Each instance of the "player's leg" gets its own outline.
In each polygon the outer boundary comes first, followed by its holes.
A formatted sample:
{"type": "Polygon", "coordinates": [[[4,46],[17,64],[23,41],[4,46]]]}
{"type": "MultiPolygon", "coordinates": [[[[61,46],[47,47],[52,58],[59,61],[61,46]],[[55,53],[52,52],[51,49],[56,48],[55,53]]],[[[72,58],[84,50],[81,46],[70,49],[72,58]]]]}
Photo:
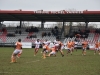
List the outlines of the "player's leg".
{"type": "Polygon", "coordinates": [[[100,56],[100,49],[98,51],[100,56]]]}
{"type": "Polygon", "coordinates": [[[48,55],[50,57],[52,53],[51,51],[48,55]]]}
{"type": "Polygon", "coordinates": [[[62,50],[63,48],[64,47],[61,47],[63,46],[59,47],[59,50],[63,58],[64,54],[62,50]]]}
{"type": "Polygon", "coordinates": [[[84,55],[86,55],[86,47],[84,50],[84,55]]]}
{"type": "Polygon", "coordinates": [[[67,56],[70,52],[70,48],[68,48],[67,51],[67,56]]]}
{"type": "Polygon", "coordinates": [[[56,52],[52,51],[53,52],[50,52],[48,56],[50,57],[52,55],[56,56],[56,52]]]}
{"type": "Polygon", "coordinates": [[[95,48],[94,52],[94,56],[96,54],[97,50],[97,48],[95,48]]]}
{"type": "Polygon", "coordinates": [[[11,63],[17,62],[16,56],[18,55],[20,51],[19,50],[15,50],[12,54],[11,59],[11,63]]]}
{"type": "Polygon", "coordinates": [[[77,52],[77,45],[75,48],[77,52]]]}
{"type": "Polygon", "coordinates": [[[64,54],[63,51],[61,50],[63,49],[59,50],[63,58],[64,54]]]}
{"type": "Polygon", "coordinates": [[[38,52],[39,48],[35,48],[34,55],[35,57],[38,52]]]}
{"type": "Polygon", "coordinates": [[[56,52],[51,53],[56,57],[56,52]]]}
{"type": "Polygon", "coordinates": [[[52,50],[48,55],[49,57],[55,53],[53,52],[52,50]]]}
{"type": "Polygon", "coordinates": [[[11,63],[14,63],[16,59],[15,60],[15,56],[16,56],[13,52],[11,58],[11,63]]]}
{"type": "Polygon", "coordinates": [[[73,51],[71,47],[70,50],[71,56],[73,51]]]}
{"type": "Polygon", "coordinates": [[[55,47],[57,53],[59,49],[58,48],[60,47],[56,46],[55,47]]]}
{"type": "Polygon", "coordinates": [[[22,50],[20,50],[20,52],[17,56],[19,59],[22,53],[22,50]]]}
{"type": "Polygon", "coordinates": [[[47,58],[46,57],[46,49],[43,49],[43,59],[47,58]]]}
{"type": "Polygon", "coordinates": [[[74,51],[74,47],[72,47],[72,53],[74,51]]]}
{"type": "Polygon", "coordinates": [[[83,46],[82,51],[82,55],[84,55],[84,50],[85,48],[83,46]]]}

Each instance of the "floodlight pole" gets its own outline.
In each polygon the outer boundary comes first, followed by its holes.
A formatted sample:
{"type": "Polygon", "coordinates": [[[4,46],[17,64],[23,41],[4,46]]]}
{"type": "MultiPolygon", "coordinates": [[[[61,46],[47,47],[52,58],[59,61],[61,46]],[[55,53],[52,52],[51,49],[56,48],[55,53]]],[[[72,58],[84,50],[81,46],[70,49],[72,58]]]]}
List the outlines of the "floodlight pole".
{"type": "Polygon", "coordinates": [[[64,34],[65,37],[65,21],[63,19],[63,29],[62,27],[64,34]]]}
{"type": "Polygon", "coordinates": [[[22,25],[22,21],[20,19],[20,29],[22,25]]]}
{"type": "Polygon", "coordinates": [[[90,22],[85,22],[86,26],[85,25],[86,30],[88,27],[88,23],[90,22]]]}
{"type": "Polygon", "coordinates": [[[44,22],[42,19],[41,24],[41,29],[45,28],[44,27],[45,20],[44,22]]]}

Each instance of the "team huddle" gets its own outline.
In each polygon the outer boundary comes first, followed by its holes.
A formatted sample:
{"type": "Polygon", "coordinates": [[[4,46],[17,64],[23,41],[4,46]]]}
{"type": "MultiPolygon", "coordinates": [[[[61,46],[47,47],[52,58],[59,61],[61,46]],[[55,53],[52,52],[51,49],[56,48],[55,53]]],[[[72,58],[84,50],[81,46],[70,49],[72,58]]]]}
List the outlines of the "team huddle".
{"type": "MultiPolygon", "coordinates": [[[[38,52],[40,48],[41,43],[42,45],[42,49],[41,54],[42,52],[42,58],[45,59],[46,57],[55,56],[56,56],[57,52],[60,52],[62,57],[64,57],[63,49],[66,49],[67,51],[66,55],[67,54],[68,56],[69,52],[72,56],[73,51],[76,49],[77,52],[77,48],[78,42],[73,40],[70,40],[64,44],[58,39],[54,40],[51,44],[51,42],[47,40],[45,40],[42,44],[38,38],[35,43],[34,54],[35,57],[38,52]]],[[[12,54],[11,59],[11,63],[17,62],[16,59],[19,58],[22,53],[22,46],[21,39],[18,39],[18,42],[16,42],[15,46],[16,44],[14,52],[12,54]]],[[[83,40],[82,45],[82,55],[86,55],[86,51],[88,46],[88,42],[85,40],[83,40]]],[[[97,51],[98,51],[100,56],[100,42],[96,41],[95,45],[94,56],[97,51]]]]}

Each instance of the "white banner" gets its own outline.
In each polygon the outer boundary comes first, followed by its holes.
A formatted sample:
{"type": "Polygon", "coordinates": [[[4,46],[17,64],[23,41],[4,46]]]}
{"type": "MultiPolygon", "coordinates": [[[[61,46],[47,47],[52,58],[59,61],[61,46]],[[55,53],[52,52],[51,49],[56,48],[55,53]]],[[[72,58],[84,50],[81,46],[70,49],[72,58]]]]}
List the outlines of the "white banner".
{"type": "Polygon", "coordinates": [[[94,44],[90,44],[89,47],[90,50],[92,50],[96,47],[95,46],[94,44]]]}
{"type": "Polygon", "coordinates": [[[22,42],[22,48],[32,48],[32,43],[30,42],[22,42]]]}

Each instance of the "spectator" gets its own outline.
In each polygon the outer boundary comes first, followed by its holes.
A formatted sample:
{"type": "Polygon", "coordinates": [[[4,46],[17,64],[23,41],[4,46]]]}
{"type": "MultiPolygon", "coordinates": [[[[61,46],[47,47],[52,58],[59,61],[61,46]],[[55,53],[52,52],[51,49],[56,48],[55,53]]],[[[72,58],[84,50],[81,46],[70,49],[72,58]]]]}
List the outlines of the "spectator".
{"type": "Polygon", "coordinates": [[[44,36],[44,32],[42,32],[42,39],[44,36]]]}
{"type": "Polygon", "coordinates": [[[18,31],[16,29],[15,34],[18,34],[18,31]]]}
{"type": "Polygon", "coordinates": [[[45,31],[44,34],[45,38],[47,35],[47,33],[45,31]]]}
{"type": "Polygon", "coordinates": [[[22,32],[21,31],[20,29],[19,32],[20,36],[22,32]]]}
{"type": "Polygon", "coordinates": [[[49,31],[48,36],[51,36],[51,33],[49,31]]]}

